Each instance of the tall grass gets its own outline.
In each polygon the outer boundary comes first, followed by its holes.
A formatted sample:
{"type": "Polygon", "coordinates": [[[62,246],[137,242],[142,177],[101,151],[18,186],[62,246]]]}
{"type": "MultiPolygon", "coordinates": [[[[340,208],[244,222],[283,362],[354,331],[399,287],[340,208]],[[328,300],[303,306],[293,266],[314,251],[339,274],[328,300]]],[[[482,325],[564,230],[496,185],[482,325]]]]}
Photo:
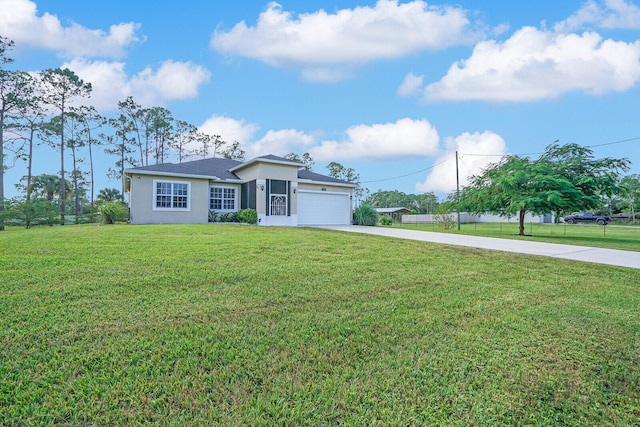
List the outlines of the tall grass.
{"type": "Polygon", "coordinates": [[[634,425],[640,417],[640,290],[637,270],[320,230],[225,225],[139,226],[120,225],[11,229],[0,235],[0,424],[7,425],[537,425],[634,425]]]}

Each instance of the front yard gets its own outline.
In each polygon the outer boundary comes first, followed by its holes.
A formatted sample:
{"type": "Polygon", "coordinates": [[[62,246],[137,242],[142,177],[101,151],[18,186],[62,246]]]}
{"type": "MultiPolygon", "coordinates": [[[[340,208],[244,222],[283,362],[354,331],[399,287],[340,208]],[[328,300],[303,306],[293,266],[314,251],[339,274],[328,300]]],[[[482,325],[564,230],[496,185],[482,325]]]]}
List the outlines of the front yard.
{"type": "Polygon", "coordinates": [[[640,276],[637,270],[320,230],[209,224],[171,226],[73,226],[6,230],[0,236],[0,425],[112,425],[116,424],[213,425],[631,425],[640,419],[640,276]]]}

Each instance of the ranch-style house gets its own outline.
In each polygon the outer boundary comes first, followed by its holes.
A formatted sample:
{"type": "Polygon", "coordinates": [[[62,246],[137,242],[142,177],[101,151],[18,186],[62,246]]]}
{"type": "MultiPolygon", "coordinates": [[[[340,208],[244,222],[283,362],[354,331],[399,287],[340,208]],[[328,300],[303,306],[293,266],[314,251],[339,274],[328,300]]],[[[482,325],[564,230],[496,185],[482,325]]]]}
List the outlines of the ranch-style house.
{"type": "Polygon", "coordinates": [[[132,168],[124,170],[125,189],[129,196],[130,221],[134,224],[163,223],[206,223],[217,215],[252,208],[258,212],[258,225],[297,226],[328,225],[349,225],[352,219],[352,193],[356,185],[346,181],[305,170],[303,164],[273,155],[266,155],[245,162],[223,158],[211,158],[180,163],[166,163],[132,168]]]}

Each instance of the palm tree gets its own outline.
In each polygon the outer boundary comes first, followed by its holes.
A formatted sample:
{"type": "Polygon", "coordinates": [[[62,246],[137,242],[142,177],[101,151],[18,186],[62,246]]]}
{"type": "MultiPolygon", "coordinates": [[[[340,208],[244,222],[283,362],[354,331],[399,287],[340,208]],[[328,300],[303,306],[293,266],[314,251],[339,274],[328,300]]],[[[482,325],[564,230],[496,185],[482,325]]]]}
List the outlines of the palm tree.
{"type": "MultiPolygon", "coordinates": [[[[56,196],[60,197],[61,190],[60,177],[55,175],[42,174],[34,177],[32,182],[31,191],[45,198],[47,201],[52,202],[56,196]]],[[[65,181],[66,190],[65,195],[66,197],[70,197],[72,193],[70,182],[65,181]]]]}
{"type": "Polygon", "coordinates": [[[117,201],[123,201],[124,197],[120,191],[114,188],[106,188],[100,190],[97,199],[102,202],[117,201]]]}

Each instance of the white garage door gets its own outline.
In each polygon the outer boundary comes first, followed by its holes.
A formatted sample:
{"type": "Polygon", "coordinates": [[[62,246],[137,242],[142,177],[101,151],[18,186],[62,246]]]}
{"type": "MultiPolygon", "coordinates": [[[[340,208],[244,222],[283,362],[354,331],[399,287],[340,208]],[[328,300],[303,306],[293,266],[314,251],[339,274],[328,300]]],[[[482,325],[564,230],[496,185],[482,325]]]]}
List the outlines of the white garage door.
{"type": "Polygon", "coordinates": [[[350,195],[341,193],[317,192],[298,190],[298,225],[347,225],[351,223],[350,200],[350,195]]]}

